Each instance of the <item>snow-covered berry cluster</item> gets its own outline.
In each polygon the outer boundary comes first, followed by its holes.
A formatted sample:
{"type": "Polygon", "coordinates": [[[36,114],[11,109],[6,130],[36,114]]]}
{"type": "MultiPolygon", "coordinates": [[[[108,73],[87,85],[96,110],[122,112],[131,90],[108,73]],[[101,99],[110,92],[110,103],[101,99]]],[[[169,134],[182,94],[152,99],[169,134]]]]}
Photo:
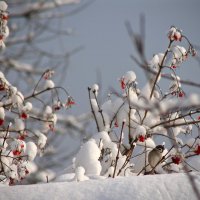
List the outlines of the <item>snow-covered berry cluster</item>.
{"type": "MultiPolygon", "coordinates": [[[[12,185],[17,183],[36,170],[35,169],[33,162],[37,154],[38,153],[42,153],[46,145],[49,130],[50,131],[55,131],[55,128],[57,120],[57,116],[56,111],[54,105],[49,105],[45,103],[40,109],[43,110],[43,114],[37,112],[38,110],[38,104],[32,100],[36,99],[41,102],[39,95],[40,95],[50,90],[56,90],[60,87],[53,87],[43,88],[42,90],[38,90],[40,80],[36,85],[32,93],[26,97],[14,86],[7,80],[2,72],[0,72],[0,84],[1,88],[0,93],[0,151],[0,160],[1,164],[0,169],[0,183],[12,185]]],[[[68,100],[68,94],[63,87],[62,89],[66,92],[68,100]]],[[[57,96],[59,91],[56,91],[57,96]]],[[[58,95],[56,99],[60,98],[58,95]]]]}
{"type": "MultiPolygon", "coordinates": [[[[168,34],[170,40],[167,48],[164,53],[155,54],[148,64],[149,80],[143,88],[138,87],[136,75],[134,71],[128,71],[119,79],[121,90],[117,95],[112,95],[112,90],[107,99],[101,106],[98,101],[99,86],[96,84],[88,88],[90,105],[97,129],[97,132],[81,148],[79,152],[73,161],[75,170],[76,171],[81,169],[83,180],[87,180],[91,175],[110,177],[114,177],[118,175],[124,176],[138,174],[152,173],[155,171],[158,173],[167,173],[184,171],[186,163],[190,158],[200,154],[199,136],[194,128],[195,126],[199,131],[199,119],[195,119],[197,113],[199,113],[200,97],[198,94],[194,94],[186,95],[182,88],[181,78],[177,74],[176,67],[183,63],[195,51],[188,39],[184,36],[180,30],[175,27],[171,27],[168,34]],[[172,81],[165,93],[159,85],[160,80],[166,77],[172,81]],[[182,42],[184,38],[188,41],[188,48],[176,45],[175,42],[182,42]],[[183,135],[189,135],[190,141],[187,142],[187,138],[183,140],[183,135]],[[157,144],[159,138],[161,145],[157,144]],[[167,143],[166,147],[163,143],[167,143]]],[[[77,181],[81,181],[80,177],[77,181]]]]}
{"type": "Polygon", "coordinates": [[[6,39],[9,35],[9,29],[7,25],[7,23],[9,18],[7,8],[8,7],[5,1],[0,1],[0,48],[3,49],[5,48],[5,43],[4,43],[6,39]]]}
{"type": "Polygon", "coordinates": [[[171,41],[175,41],[173,40],[177,41],[181,41],[182,39],[182,31],[177,28],[178,27],[172,26],[169,31],[168,33],[168,37],[171,41]]]}

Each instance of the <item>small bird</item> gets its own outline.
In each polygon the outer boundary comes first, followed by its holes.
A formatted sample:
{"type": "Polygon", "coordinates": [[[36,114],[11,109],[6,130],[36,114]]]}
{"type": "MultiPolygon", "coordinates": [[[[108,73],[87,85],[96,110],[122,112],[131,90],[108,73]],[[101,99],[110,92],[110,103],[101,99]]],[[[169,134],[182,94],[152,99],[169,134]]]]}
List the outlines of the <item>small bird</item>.
{"type": "Polygon", "coordinates": [[[160,145],[156,146],[153,150],[151,150],[148,155],[148,160],[149,164],[152,168],[153,169],[157,166],[160,161],[161,163],[161,161],[163,157],[163,156],[162,154],[165,148],[164,149],[164,145],[160,145]]]}

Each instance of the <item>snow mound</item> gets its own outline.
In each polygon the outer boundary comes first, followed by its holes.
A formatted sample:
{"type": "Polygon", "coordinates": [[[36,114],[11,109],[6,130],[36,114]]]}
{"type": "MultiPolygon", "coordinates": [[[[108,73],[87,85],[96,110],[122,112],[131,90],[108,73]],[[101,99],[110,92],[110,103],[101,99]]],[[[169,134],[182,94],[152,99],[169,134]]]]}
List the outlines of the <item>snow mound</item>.
{"type": "MultiPolygon", "coordinates": [[[[123,199],[128,200],[170,200],[174,199],[175,200],[179,199],[184,200],[188,199],[193,200],[197,200],[197,199],[186,174],[168,174],[166,175],[149,175],[145,176],[123,177],[119,177],[114,179],[110,178],[103,180],[90,180],[82,182],[61,182],[32,185],[22,185],[10,187],[5,186],[0,188],[1,199],[7,199],[11,200],[20,199],[24,199],[28,200],[35,199],[49,200],[54,199],[62,199],[81,200],[85,199],[90,200],[119,200],[123,199]]],[[[197,188],[200,188],[200,172],[192,175],[195,176],[195,181],[197,185],[197,188]]]]}

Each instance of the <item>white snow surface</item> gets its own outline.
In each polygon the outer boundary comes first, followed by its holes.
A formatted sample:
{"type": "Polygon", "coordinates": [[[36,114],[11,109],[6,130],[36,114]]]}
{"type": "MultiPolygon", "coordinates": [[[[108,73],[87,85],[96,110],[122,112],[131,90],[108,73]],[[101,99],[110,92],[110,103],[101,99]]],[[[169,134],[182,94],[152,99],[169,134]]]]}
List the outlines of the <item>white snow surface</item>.
{"type": "MultiPolygon", "coordinates": [[[[186,174],[168,174],[166,175],[153,175],[139,176],[127,177],[109,178],[102,180],[89,180],[81,182],[57,182],[40,184],[32,185],[22,185],[9,187],[5,186],[0,187],[1,200],[2,199],[12,200],[17,199],[22,199],[31,200],[35,199],[49,200],[53,199],[58,200],[62,199],[77,200],[123,200],[167,200],[197,200],[197,199],[186,174]]],[[[200,188],[200,173],[193,174],[198,188],[200,188]]]]}

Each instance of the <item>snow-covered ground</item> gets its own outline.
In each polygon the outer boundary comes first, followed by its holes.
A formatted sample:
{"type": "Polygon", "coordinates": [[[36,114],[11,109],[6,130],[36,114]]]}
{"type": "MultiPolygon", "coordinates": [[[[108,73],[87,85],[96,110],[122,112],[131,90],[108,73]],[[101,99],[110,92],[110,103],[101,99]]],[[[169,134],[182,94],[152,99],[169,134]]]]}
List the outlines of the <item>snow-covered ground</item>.
{"type": "MultiPolygon", "coordinates": [[[[91,180],[80,182],[55,182],[42,184],[30,185],[21,185],[9,187],[5,186],[0,187],[0,199],[5,200],[19,199],[32,200],[32,199],[39,200],[49,200],[53,199],[72,200],[127,200],[191,200],[197,200],[197,199],[186,174],[169,174],[167,175],[153,175],[129,177],[119,177],[114,179],[110,178],[102,180],[91,180]]],[[[199,189],[200,187],[200,173],[195,174],[195,181],[199,189]]]]}

